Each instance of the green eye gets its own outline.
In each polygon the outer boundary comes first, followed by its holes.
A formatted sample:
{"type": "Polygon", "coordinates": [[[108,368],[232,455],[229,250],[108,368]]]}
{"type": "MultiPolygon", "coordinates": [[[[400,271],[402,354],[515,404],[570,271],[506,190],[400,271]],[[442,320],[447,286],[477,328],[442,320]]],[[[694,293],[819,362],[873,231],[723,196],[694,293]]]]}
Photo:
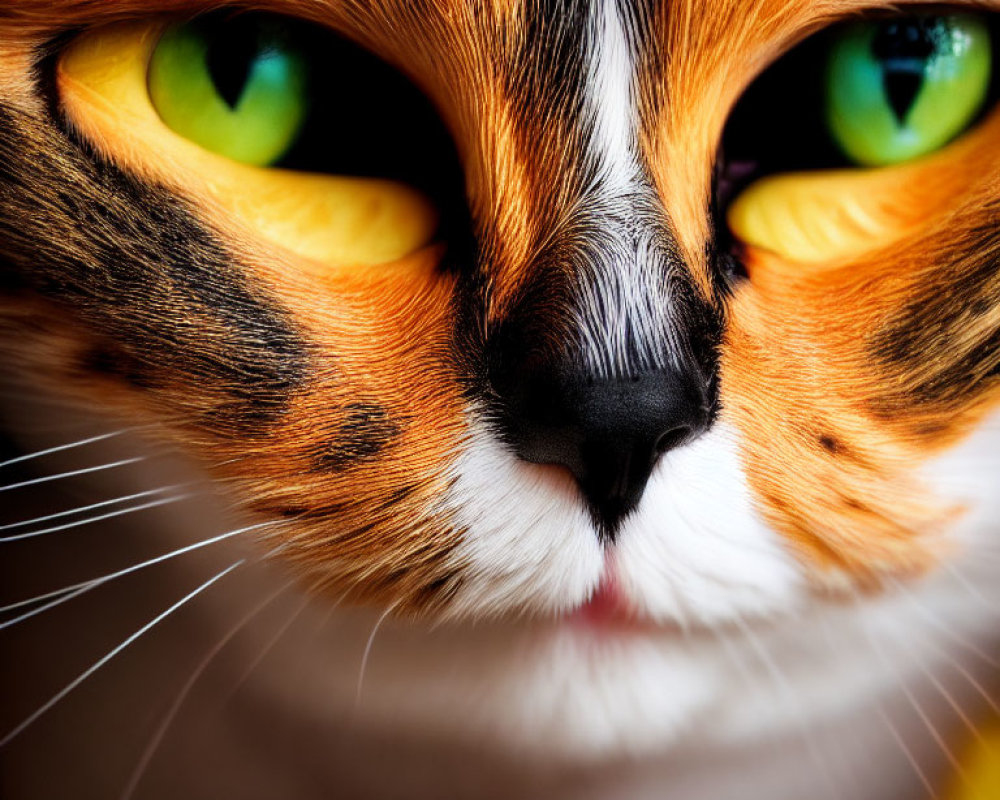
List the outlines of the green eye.
{"type": "Polygon", "coordinates": [[[834,40],[827,66],[826,120],[833,137],[846,156],[860,164],[871,166],[899,163],[932,152],[962,132],[979,111],[987,95],[991,74],[991,48],[988,28],[980,19],[963,15],[863,22],[846,28],[834,40]]]}
{"type": "Polygon", "coordinates": [[[148,86],[150,97],[163,122],[177,133],[207,149],[240,162],[261,166],[273,164],[292,146],[305,121],[307,106],[305,59],[289,45],[279,26],[256,18],[237,19],[215,24],[197,21],[169,27],[156,46],[149,65],[148,86]]]}

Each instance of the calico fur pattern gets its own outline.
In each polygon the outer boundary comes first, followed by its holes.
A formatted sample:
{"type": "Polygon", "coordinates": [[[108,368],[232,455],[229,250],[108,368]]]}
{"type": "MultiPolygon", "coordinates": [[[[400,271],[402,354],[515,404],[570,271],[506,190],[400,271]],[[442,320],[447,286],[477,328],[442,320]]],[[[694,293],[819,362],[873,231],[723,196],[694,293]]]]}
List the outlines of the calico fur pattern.
{"type": "MultiPolygon", "coordinates": [[[[961,438],[995,402],[1000,362],[992,215],[995,171],[988,168],[926,196],[925,227],[863,262],[791,276],[751,252],[746,258],[758,292],[727,299],[716,263],[710,204],[713,147],[728,109],[754,75],[783,49],[828,22],[867,5],[772,3],[738,5],[628,4],[619,24],[635,75],[622,89],[636,96],[635,137],[614,143],[632,174],[614,171],[596,131],[602,122],[585,105],[587,65],[601,55],[601,13],[585,5],[342,4],[288,3],[273,8],[333,25],[400,64],[439,103],[463,151],[479,249],[477,264],[450,286],[442,277],[434,292],[449,295],[448,311],[431,320],[437,395],[492,400],[488,362],[506,358],[570,358],[611,376],[692,353],[711,368],[721,314],[728,318],[721,373],[723,406],[746,433],[748,472],[766,516],[810,562],[863,579],[921,568],[934,559],[923,546],[957,510],[925,502],[925,490],[904,474],[907,458],[924,457],[961,438]],[[602,331],[619,326],[628,331],[621,343],[602,341],[602,331]],[[824,387],[841,387],[850,404],[838,409],[824,387]],[[597,308],[589,297],[624,298],[618,307],[597,308]],[[646,254],[641,271],[623,269],[639,250],[646,254]],[[463,95],[463,86],[479,87],[481,97],[463,95]],[[967,325],[969,308],[982,311],[967,325]]],[[[227,252],[185,199],[137,184],[74,134],[45,88],[40,59],[48,42],[74,27],[131,16],[129,4],[60,3],[58,10],[28,2],[2,11],[10,40],[7,59],[22,59],[24,75],[9,70],[4,129],[6,260],[24,280],[51,300],[71,304],[102,337],[78,367],[112,365],[171,416],[202,420],[187,437],[214,439],[241,415],[267,422],[272,449],[295,415],[285,412],[293,394],[309,405],[345,409],[309,426],[310,450],[324,453],[330,435],[366,436],[349,403],[306,388],[318,373],[361,392],[387,422],[376,435],[426,490],[407,491],[422,520],[442,473],[388,432],[411,427],[442,456],[461,435],[461,425],[423,408],[402,408],[352,378],[370,356],[339,341],[326,348],[293,323],[304,297],[274,295],[239,252],[227,252]],[[44,216],[59,234],[51,247],[36,249],[41,233],[22,224],[44,216]],[[147,275],[158,275],[144,306],[102,298],[130,298],[147,275]],[[220,330],[212,339],[184,334],[201,326],[220,330]]],[[[300,502],[281,489],[302,461],[277,449],[252,490],[258,509],[337,508],[338,500],[300,502]]],[[[376,541],[408,540],[406,563],[424,563],[439,546],[425,540],[414,560],[415,532],[395,531],[376,541]]],[[[982,144],[965,163],[990,164],[990,121],[975,136],[982,144]]],[[[427,575],[396,596],[406,606],[417,584],[448,583],[427,575]]],[[[370,444],[333,443],[334,451],[378,452],[370,444]]],[[[162,9],[191,13],[207,6],[165,3],[162,9]]],[[[363,547],[359,553],[370,578],[373,547],[363,547]]],[[[403,490],[380,486],[381,496],[403,490]]]]}
{"type": "MultiPolygon", "coordinates": [[[[610,381],[664,365],[695,363],[710,377],[707,404],[718,429],[733,431],[752,509],[780,539],[783,551],[813,595],[874,590],[933,571],[950,553],[949,533],[968,511],[959,498],[935,491],[918,468],[969,438],[997,408],[1000,397],[1000,272],[997,268],[1000,116],[994,111],[965,139],[962,159],[938,159],[917,173],[905,202],[907,220],[918,206],[921,221],[856,260],[801,267],[754,248],[738,249],[749,278],[733,282],[724,273],[729,244],[714,205],[713,165],[727,115],[745,87],[786,49],[834,21],[890,6],[852,1],[494,2],[277,0],[253,5],[332,27],[404,70],[438,105],[462,156],[476,248],[469,265],[423,277],[318,276],[232,220],[215,218],[202,190],[163,173],[154,155],[93,136],[64,110],[53,73],[57,42],[80,29],[156,13],[195,14],[220,4],[25,0],[0,9],[0,331],[21,372],[43,375],[53,387],[161,424],[240,497],[247,513],[285,520],[269,540],[316,591],[428,619],[546,616],[571,610],[595,591],[606,555],[567,480],[518,472],[498,430],[505,411],[495,379],[509,362],[567,366],[610,381]],[[555,544],[484,556],[483,463],[517,476],[529,506],[540,495],[538,519],[568,519],[563,546],[580,550],[559,587],[542,588],[555,544]],[[626,100],[602,108],[599,92],[626,100]]],[[[716,619],[766,613],[778,600],[723,603],[716,619]]],[[[543,527],[513,511],[510,540],[529,542],[543,527]]],[[[660,619],[715,621],[681,601],[660,619]]],[[[638,523],[620,550],[640,560],[638,523]]]]}

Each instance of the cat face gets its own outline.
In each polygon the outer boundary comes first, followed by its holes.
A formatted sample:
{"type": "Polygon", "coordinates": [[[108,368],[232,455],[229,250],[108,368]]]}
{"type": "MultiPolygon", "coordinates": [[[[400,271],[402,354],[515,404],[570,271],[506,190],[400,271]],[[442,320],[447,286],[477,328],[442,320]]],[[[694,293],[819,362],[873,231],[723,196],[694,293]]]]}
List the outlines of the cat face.
{"type": "MultiPolygon", "coordinates": [[[[879,169],[788,174],[767,193],[726,197],[724,130],[742,94],[768,67],[819,30],[876,7],[863,3],[583,3],[557,8],[528,3],[275,2],[265,10],[329,28],[405,73],[430,99],[450,133],[461,172],[457,217],[430,200],[366,181],[348,187],[390,215],[383,228],[341,221],[361,201],[340,183],[229,164],[167,131],[143,93],[150,54],[169,23],[217,7],[206,3],[21,3],[0,12],[0,242],[10,284],[3,301],[12,358],[64,390],[159,424],[234,491],[247,513],[274,523],[260,534],[318,593],[433,621],[530,618],[557,627],[596,616],[652,631],[791,615],[829,592],[868,591],[933,571],[964,546],[963,531],[983,532],[988,487],[936,482],[936,459],[991,432],[985,422],[1000,398],[1000,293],[992,212],[1000,163],[992,143],[1000,121],[992,108],[958,139],[930,155],[879,169]],[[806,211],[773,233],[725,213],[738,202],[773,219],[787,206],[806,211]],[[302,245],[329,223],[359,252],[302,245]],[[400,228],[400,245],[378,256],[365,249],[400,228]],[[788,244],[802,239],[821,243],[810,252],[788,244]],[[140,79],[118,76],[135,59],[140,79]],[[323,192],[344,201],[316,208],[323,192]]],[[[411,136],[402,117],[392,135],[411,136]]],[[[624,677],[636,662],[616,662],[624,677]]]]}

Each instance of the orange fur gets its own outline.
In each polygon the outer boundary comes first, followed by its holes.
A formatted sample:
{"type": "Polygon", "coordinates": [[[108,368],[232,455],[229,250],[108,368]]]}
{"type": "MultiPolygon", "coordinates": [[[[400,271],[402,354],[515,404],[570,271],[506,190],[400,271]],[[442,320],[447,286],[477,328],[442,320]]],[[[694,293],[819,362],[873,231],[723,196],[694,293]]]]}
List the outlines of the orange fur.
{"type": "MultiPolygon", "coordinates": [[[[764,515],[828,581],[846,575],[865,584],[882,575],[923,570],[940,554],[940,534],[961,510],[940,505],[914,476],[912,467],[966,432],[1000,401],[995,352],[956,378],[954,390],[923,398],[918,391],[934,373],[944,375],[980,347],[998,323],[998,305],[939,338],[906,330],[905,308],[928,293],[945,293],[963,280],[976,230],[993,219],[1000,167],[991,144],[1000,126],[996,117],[968,136],[965,153],[935,160],[934,175],[916,169],[908,213],[921,224],[888,247],[873,241],[871,254],[850,263],[803,269],[758,251],[745,254],[751,277],[727,310],[729,329],[723,348],[723,415],[742,430],[748,474],[764,515]],[[892,328],[931,348],[923,359],[881,357],[876,338],[892,328]]],[[[303,330],[319,367],[273,429],[252,442],[218,439],[183,421],[176,430],[248,498],[250,506],[263,511],[290,510],[286,553],[318,579],[356,587],[365,598],[398,599],[403,607],[422,608],[452,578],[441,567],[460,534],[435,504],[444,489],[444,468],[464,436],[461,393],[454,371],[443,356],[454,323],[449,308],[453,279],[439,275],[379,280],[319,277],[286,254],[212,214],[202,202],[202,211],[273,302],[288,310],[303,330]],[[342,473],[310,472],[321,431],[335,430],[359,396],[372,400],[399,429],[394,445],[372,462],[361,460],[342,473]],[[337,534],[332,523],[308,518],[307,510],[337,507],[337,534]],[[406,486],[408,496],[387,516],[378,503],[406,486]]],[[[553,120],[518,105],[504,86],[520,78],[510,56],[523,41],[522,5],[516,3],[396,2],[276,2],[253,4],[332,26],[404,69],[432,97],[451,128],[466,168],[467,188],[487,266],[489,321],[502,319],[545,245],[560,232],[573,187],[567,185],[566,164],[579,143],[553,120]]],[[[709,207],[713,161],[727,114],[750,81],[791,45],[831,22],[873,7],[859,2],[687,0],[660,5],[651,22],[658,44],[640,69],[641,146],[691,272],[706,297],[712,285],[705,253],[712,234],[709,207]]],[[[62,30],[150,13],[148,1],[28,0],[0,9],[0,95],[30,116],[39,109],[26,74],[27,50],[62,30]]],[[[82,350],[57,320],[39,313],[32,323],[50,329],[69,372],[82,350]]],[[[190,14],[219,4],[178,0],[157,3],[157,12],[190,14]]],[[[164,414],[177,393],[191,394],[192,386],[161,391],[157,413],[164,414]]],[[[996,300],[996,282],[983,281],[981,300],[996,300]]],[[[967,307],[942,305],[961,318],[967,307]]]]}

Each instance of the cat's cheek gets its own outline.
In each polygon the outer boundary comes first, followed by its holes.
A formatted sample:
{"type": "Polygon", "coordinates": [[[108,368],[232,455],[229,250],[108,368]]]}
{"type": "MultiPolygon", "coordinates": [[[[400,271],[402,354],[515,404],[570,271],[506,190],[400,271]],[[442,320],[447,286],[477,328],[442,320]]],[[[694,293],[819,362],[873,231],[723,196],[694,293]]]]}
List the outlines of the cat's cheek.
{"type": "Polygon", "coordinates": [[[975,559],[977,555],[988,555],[994,553],[998,542],[997,535],[1000,531],[1000,494],[997,477],[1000,466],[1000,407],[991,413],[974,431],[958,444],[926,463],[921,470],[921,477],[941,495],[963,510],[962,515],[946,536],[947,545],[942,559],[948,561],[975,559]]]}

